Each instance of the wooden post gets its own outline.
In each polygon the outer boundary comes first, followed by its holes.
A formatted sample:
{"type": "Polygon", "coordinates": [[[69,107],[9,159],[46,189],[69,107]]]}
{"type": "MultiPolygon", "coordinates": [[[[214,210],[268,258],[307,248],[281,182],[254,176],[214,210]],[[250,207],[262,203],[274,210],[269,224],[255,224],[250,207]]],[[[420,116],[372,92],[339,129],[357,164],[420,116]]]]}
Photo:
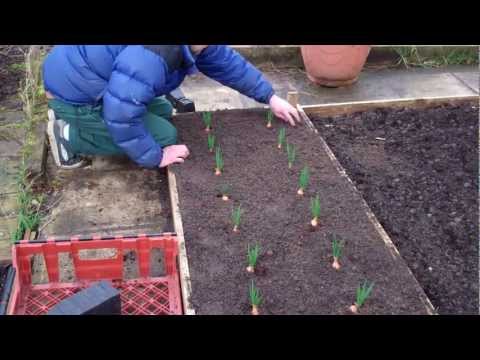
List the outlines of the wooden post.
{"type": "Polygon", "coordinates": [[[293,107],[297,108],[298,103],[299,95],[297,91],[289,91],[287,94],[287,100],[293,107]]]}

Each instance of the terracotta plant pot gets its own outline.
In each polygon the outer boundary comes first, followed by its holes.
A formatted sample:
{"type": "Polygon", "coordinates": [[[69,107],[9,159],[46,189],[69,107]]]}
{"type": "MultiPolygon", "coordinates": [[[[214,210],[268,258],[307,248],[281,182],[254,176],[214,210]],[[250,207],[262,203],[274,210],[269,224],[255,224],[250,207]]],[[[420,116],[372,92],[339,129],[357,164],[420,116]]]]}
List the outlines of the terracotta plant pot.
{"type": "Polygon", "coordinates": [[[367,45],[305,45],[301,47],[301,51],[308,78],[315,83],[327,87],[337,87],[350,85],[356,82],[370,51],[371,46],[367,45]]]}

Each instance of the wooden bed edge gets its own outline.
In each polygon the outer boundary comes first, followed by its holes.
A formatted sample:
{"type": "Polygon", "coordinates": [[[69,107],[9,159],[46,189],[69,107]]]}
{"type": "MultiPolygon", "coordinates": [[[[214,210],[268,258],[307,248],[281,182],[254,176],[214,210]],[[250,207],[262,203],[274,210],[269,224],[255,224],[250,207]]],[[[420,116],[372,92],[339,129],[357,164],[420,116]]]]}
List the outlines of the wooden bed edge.
{"type": "Polygon", "coordinates": [[[176,175],[168,166],[167,168],[168,184],[174,229],[177,236],[179,250],[178,261],[182,298],[182,302],[185,315],[195,315],[195,311],[190,301],[191,291],[191,285],[189,268],[184,235],[182,218],[179,206],[179,199],[176,179],[176,175]]]}
{"type": "Polygon", "coordinates": [[[326,117],[351,114],[352,113],[382,108],[424,108],[447,104],[457,104],[467,102],[479,102],[479,94],[474,95],[446,96],[411,98],[384,99],[380,100],[356,101],[348,102],[307,105],[301,106],[302,110],[309,116],[313,115],[326,117]]]}

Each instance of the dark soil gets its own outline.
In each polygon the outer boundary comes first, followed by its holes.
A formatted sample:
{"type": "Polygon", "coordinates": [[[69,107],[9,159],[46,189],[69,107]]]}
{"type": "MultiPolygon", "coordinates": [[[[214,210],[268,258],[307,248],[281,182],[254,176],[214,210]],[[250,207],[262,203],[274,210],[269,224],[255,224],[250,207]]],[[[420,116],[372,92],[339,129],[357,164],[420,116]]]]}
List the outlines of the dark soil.
{"type": "Polygon", "coordinates": [[[180,140],[189,146],[191,155],[185,163],[174,167],[177,177],[192,287],[192,304],[198,314],[250,314],[248,291],[249,283],[254,280],[265,301],[260,308],[261,314],[348,314],[348,307],[353,303],[357,286],[366,279],[375,282],[374,290],[361,312],[365,314],[423,314],[427,312],[422,298],[423,292],[401,258],[392,255],[368,219],[359,196],[345,178],[340,176],[323,150],[317,136],[303,128],[287,128],[287,139],[297,147],[297,159],[292,170],[288,169],[285,151],[276,149],[277,130],[282,126],[278,121],[270,131],[265,126],[265,114],[261,111],[223,111],[213,113],[213,128],[224,154],[225,168],[222,177],[214,176],[214,155],[207,151],[207,137],[199,114],[178,116],[174,121],[179,131],[180,140]],[[345,243],[341,271],[332,269],[331,244],[329,236],[335,232],[345,243]],[[256,242],[262,247],[257,273],[253,275],[246,272],[246,246],[256,242]],[[313,231],[310,227],[310,200],[318,191],[322,208],[319,230],[313,231]],[[299,171],[307,163],[311,171],[310,185],[303,199],[296,194],[299,171]],[[230,218],[233,207],[240,203],[244,212],[239,234],[233,234],[230,218]],[[218,188],[224,182],[232,185],[232,201],[224,202],[218,195],[218,188]]]}
{"type": "Polygon", "coordinates": [[[4,100],[4,99],[17,93],[20,85],[20,82],[24,75],[24,69],[15,64],[22,64],[24,61],[24,56],[22,50],[28,48],[28,46],[4,45],[0,45],[0,101],[4,100]]]}
{"type": "Polygon", "coordinates": [[[423,110],[379,110],[355,114],[346,117],[315,119],[315,124],[363,195],[423,287],[432,302],[441,314],[478,314],[479,305],[478,232],[478,135],[479,107],[466,104],[462,106],[446,106],[423,110]]]}

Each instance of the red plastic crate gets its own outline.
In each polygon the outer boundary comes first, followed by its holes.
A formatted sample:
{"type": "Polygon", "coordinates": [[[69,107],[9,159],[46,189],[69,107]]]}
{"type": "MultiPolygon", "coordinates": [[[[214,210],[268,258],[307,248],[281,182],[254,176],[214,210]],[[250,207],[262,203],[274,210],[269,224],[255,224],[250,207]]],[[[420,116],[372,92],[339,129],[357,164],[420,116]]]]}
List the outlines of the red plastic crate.
{"type": "Polygon", "coordinates": [[[140,235],[133,237],[118,236],[111,238],[94,237],[83,239],[76,237],[69,239],[49,239],[45,242],[35,242],[21,241],[13,246],[13,265],[16,270],[12,293],[9,303],[7,314],[28,315],[39,315],[46,314],[54,305],[73,294],[87,287],[93,282],[101,280],[108,280],[121,292],[122,314],[127,315],[163,315],[182,314],[180,286],[176,260],[178,252],[176,236],[169,234],[161,235],[140,235]],[[49,282],[46,284],[32,284],[31,259],[34,254],[40,254],[44,256],[49,282]],[[59,283],[59,261],[58,253],[70,253],[73,259],[75,282],[69,283],[59,283]],[[134,250],[137,254],[139,279],[123,280],[123,260],[124,250],[134,250]],[[166,275],[161,277],[150,277],[150,251],[155,248],[163,250],[166,275]],[[107,259],[81,259],[79,254],[81,250],[94,250],[96,249],[116,249],[116,257],[107,259]]]}

